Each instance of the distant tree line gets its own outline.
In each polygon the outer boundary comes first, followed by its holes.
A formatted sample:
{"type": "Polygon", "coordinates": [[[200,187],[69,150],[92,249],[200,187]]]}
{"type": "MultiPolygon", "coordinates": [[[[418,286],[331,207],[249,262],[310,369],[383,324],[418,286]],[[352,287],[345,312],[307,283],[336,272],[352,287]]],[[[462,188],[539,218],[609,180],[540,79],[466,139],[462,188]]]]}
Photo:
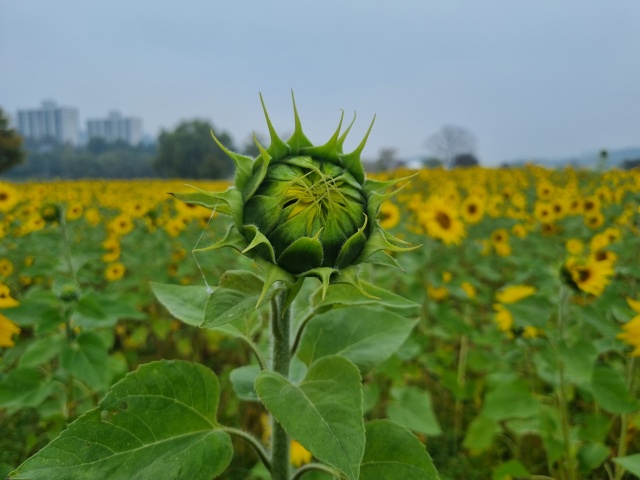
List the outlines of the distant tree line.
{"type": "MultiPolygon", "coordinates": [[[[172,131],[162,131],[156,144],[143,144],[132,146],[124,142],[109,143],[99,138],[92,138],[86,145],[79,147],[57,143],[51,139],[36,142],[23,140],[15,131],[9,128],[7,119],[0,108],[0,176],[13,180],[22,180],[60,178],[72,179],[87,178],[109,178],[118,179],[141,178],[181,178],[216,179],[231,178],[234,170],[234,164],[213,140],[211,131],[226,148],[253,157],[260,153],[252,137],[248,138],[241,147],[237,148],[230,134],[216,128],[207,120],[190,120],[182,122],[172,131]]],[[[422,166],[426,168],[445,167],[458,168],[478,165],[475,137],[463,127],[447,125],[429,137],[426,146],[435,154],[422,160],[422,166]]],[[[396,157],[396,150],[392,148],[382,148],[377,159],[369,164],[369,171],[380,171],[405,166],[405,162],[396,157]]],[[[640,159],[631,159],[621,163],[621,169],[640,168],[640,159]]],[[[258,138],[259,142],[265,146],[264,138],[258,138]]]]}
{"type": "MultiPolygon", "coordinates": [[[[86,178],[107,178],[118,179],[141,178],[208,178],[212,179],[229,178],[233,173],[233,163],[216,144],[210,133],[214,131],[218,139],[228,148],[235,151],[235,145],[230,135],[223,131],[218,131],[211,123],[201,120],[182,121],[174,131],[162,131],[156,144],[143,144],[132,146],[122,141],[108,143],[102,138],[92,138],[85,146],[76,147],[66,144],[60,144],[50,139],[36,141],[28,141],[23,144],[25,160],[20,163],[14,161],[5,169],[0,168],[0,172],[4,178],[16,180],[59,178],[71,179],[86,178]]],[[[246,144],[247,153],[253,154],[254,147],[246,144]]]]}

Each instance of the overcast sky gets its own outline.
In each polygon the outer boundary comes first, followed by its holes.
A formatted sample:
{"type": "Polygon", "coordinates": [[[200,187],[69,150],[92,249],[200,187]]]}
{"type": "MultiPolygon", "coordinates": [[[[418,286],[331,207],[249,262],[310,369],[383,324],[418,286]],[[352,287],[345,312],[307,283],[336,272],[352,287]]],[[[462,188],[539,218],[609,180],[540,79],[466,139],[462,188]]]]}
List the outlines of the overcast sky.
{"type": "Polygon", "coordinates": [[[468,128],[478,139],[478,154],[484,165],[520,158],[572,156],[595,150],[640,146],[640,1],[553,0],[442,0],[438,1],[340,0],[307,1],[297,0],[208,1],[126,0],[0,0],[0,106],[12,115],[19,109],[38,107],[44,98],[79,109],[83,129],[87,118],[105,117],[111,109],[142,118],[145,131],[154,135],[186,119],[203,118],[228,131],[240,146],[252,131],[267,133],[257,93],[262,92],[277,131],[291,133],[293,125],[290,92],[293,88],[305,131],[313,143],[324,143],[334,131],[342,108],[349,119],[355,110],[358,117],[346,148],[355,148],[375,113],[378,117],[363,156],[374,158],[382,147],[394,147],[405,158],[429,154],[424,141],[446,123],[468,128]]]}

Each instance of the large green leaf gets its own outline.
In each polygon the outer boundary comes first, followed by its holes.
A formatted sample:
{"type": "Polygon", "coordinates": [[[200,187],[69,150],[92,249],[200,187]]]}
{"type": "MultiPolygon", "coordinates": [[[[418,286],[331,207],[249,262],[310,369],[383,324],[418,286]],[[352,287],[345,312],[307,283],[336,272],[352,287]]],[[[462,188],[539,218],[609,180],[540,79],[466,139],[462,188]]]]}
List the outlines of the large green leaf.
{"type": "Polygon", "coordinates": [[[176,318],[190,325],[197,326],[201,325],[204,319],[204,309],[210,294],[206,287],[202,286],[188,286],[170,285],[150,282],[152,290],[159,302],[176,318]]]}
{"type": "MultiPolygon", "coordinates": [[[[261,370],[258,365],[245,365],[237,368],[231,371],[229,377],[235,392],[239,399],[247,401],[260,401],[255,390],[255,381],[261,370]]],[[[302,381],[307,371],[306,365],[297,359],[293,359],[290,366],[290,379],[294,382],[302,381]]]]}
{"type": "Polygon", "coordinates": [[[434,436],[442,433],[441,429],[433,411],[430,397],[428,393],[415,387],[396,387],[391,390],[391,400],[387,406],[387,414],[388,418],[413,431],[424,433],[425,435],[434,436]]]}
{"type": "Polygon", "coordinates": [[[359,480],[401,479],[406,480],[438,480],[439,477],[431,459],[424,446],[409,430],[389,420],[375,420],[366,424],[366,444],[365,451],[362,461],[359,480]]]}
{"type": "Polygon", "coordinates": [[[95,332],[83,332],[74,341],[64,347],[60,356],[60,362],[62,367],[74,376],[96,389],[106,389],[109,377],[108,362],[108,355],[109,345],[106,344],[103,337],[95,332]]]}
{"type": "Polygon", "coordinates": [[[358,288],[348,284],[337,284],[329,286],[323,300],[322,295],[322,290],[320,289],[313,295],[313,302],[317,311],[321,312],[331,308],[360,306],[373,305],[389,309],[401,311],[405,316],[417,316],[419,313],[420,305],[408,299],[394,293],[359,279],[360,286],[371,296],[369,297],[364,296],[358,288]]]}
{"type": "Polygon", "coordinates": [[[7,408],[10,413],[25,408],[39,406],[47,397],[53,393],[60,384],[51,381],[51,379],[44,377],[44,370],[33,367],[19,367],[12,370],[0,379],[0,407],[7,408]]]}
{"type": "Polygon", "coordinates": [[[598,353],[592,342],[587,340],[580,340],[569,346],[563,342],[559,344],[558,354],[563,363],[564,367],[565,379],[572,383],[579,385],[588,385],[592,376],[593,366],[597,357],[598,353]]]}
{"type": "Polygon", "coordinates": [[[624,468],[629,472],[636,476],[636,477],[640,478],[640,454],[629,455],[631,456],[619,457],[612,459],[624,468]]]}
{"type": "MultiPolygon", "coordinates": [[[[263,290],[264,282],[260,277],[250,272],[238,270],[239,271],[228,271],[221,277],[220,284],[213,292],[206,304],[202,328],[210,328],[220,326],[247,315],[255,311],[263,290]]],[[[277,292],[277,288],[272,288],[262,297],[263,301],[270,300],[277,292]]]]}
{"type": "Polygon", "coordinates": [[[65,337],[63,333],[59,333],[32,341],[27,347],[19,360],[19,367],[32,367],[41,365],[47,362],[56,356],[59,355],[65,344],[65,337]]]}
{"type": "Polygon", "coordinates": [[[497,383],[486,396],[481,415],[492,420],[502,420],[512,418],[526,418],[534,416],[539,412],[539,404],[531,392],[526,382],[520,379],[516,379],[497,383]]]}
{"type": "Polygon", "coordinates": [[[99,407],[80,417],[47,446],[20,466],[9,478],[14,479],[69,480],[137,479],[160,478],[164,480],[175,479],[207,479],[217,476],[228,466],[233,454],[229,436],[218,428],[216,416],[220,393],[218,379],[211,370],[201,365],[182,361],[160,361],[144,365],[117,383],[100,403],[99,407]]]}
{"type": "Polygon", "coordinates": [[[601,407],[612,413],[619,414],[630,413],[640,409],[640,404],[637,399],[631,397],[629,393],[624,380],[620,373],[610,367],[602,365],[594,368],[591,380],[591,390],[596,400],[601,407]]]}
{"type": "Polygon", "coordinates": [[[468,428],[462,445],[469,450],[472,455],[476,455],[490,448],[493,443],[494,437],[501,432],[501,428],[498,422],[492,419],[484,417],[480,415],[475,418],[471,423],[468,428]]]}
{"type": "Polygon", "coordinates": [[[417,321],[413,318],[406,318],[393,312],[371,307],[355,307],[346,309],[332,310],[317,316],[311,320],[304,331],[298,353],[299,358],[309,365],[319,358],[335,354],[341,355],[352,361],[364,372],[376,366],[394,353],[403,343],[409,335],[417,321]]]}
{"type": "Polygon", "coordinates": [[[303,381],[297,386],[283,376],[271,371],[262,371],[258,376],[255,387],[260,399],[288,433],[292,437],[319,459],[343,472],[351,480],[357,480],[361,461],[365,445],[365,431],[362,417],[363,411],[361,378],[357,367],[346,358],[335,355],[322,358],[311,365],[303,381]]]}

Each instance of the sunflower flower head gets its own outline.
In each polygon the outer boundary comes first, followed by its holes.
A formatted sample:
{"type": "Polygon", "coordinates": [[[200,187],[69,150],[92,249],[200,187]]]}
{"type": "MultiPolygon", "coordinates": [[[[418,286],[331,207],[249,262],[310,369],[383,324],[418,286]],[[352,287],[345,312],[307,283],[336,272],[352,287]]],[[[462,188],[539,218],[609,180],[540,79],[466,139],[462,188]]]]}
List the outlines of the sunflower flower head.
{"type": "Polygon", "coordinates": [[[627,298],[627,302],[631,308],[636,314],[633,318],[622,326],[622,332],[617,335],[617,338],[635,348],[630,354],[635,357],[640,357],[640,301],[631,298],[627,298]]]}
{"type": "Polygon", "coordinates": [[[0,309],[11,308],[16,307],[20,304],[18,301],[11,297],[9,287],[1,282],[0,285],[0,309]]]}
{"type": "Polygon", "coordinates": [[[431,196],[419,213],[419,218],[428,236],[440,240],[447,245],[453,244],[457,245],[461,243],[466,234],[465,226],[459,216],[457,208],[443,197],[439,196],[431,196]]]}
{"type": "Polygon", "coordinates": [[[17,189],[13,186],[8,183],[0,182],[0,212],[6,213],[12,210],[17,204],[19,200],[17,189]]]}
{"type": "Polygon", "coordinates": [[[355,150],[349,153],[343,153],[343,143],[354,121],[342,133],[342,116],[335,132],[324,145],[313,145],[304,133],[294,100],[294,132],[286,142],[276,133],[261,97],[271,143],[266,149],[253,137],[260,153],[255,159],[230,151],[214,136],[216,143],[234,162],[236,167],[234,185],[223,192],[198,191],[190,194],[175,194],[176,198],[192,204],[204,206],[231,217],[233,221],[222,240],[201,250],[231,247],[253,259],[265,274],[264,293],[278,280],[291,287],[307,277],[316,277],[322,282],[324,293],[330,283],[350,283],[364,293],[357,279],[359,264],[373,260],[395,265],[395,261],[387,252],[407,251],[414,248],[383,230],[378,219],[382,203],[399,190],[388,191],[401,180],[381,181],[366,179],[360,156],[372,127],[372,122],[364,138],[355,150]]]}
{"type": "Polygon", "coordinates": [[[496,294],[496,300],[503,304],[507,304],[516,303],[536,293],[536,288],[532,286],[524,285],[514,285],[506,287],[496,294]]]}
{"type": "Polygon", "coordinates": [[[14,345],[13,335],[19,334],[21,329],[6,317],[0,313],[0,348],[13,347],[14,345]]]}
{"type": "Polygon", "coordinates": [[[610,279],[615,273],[612,261],[600,261],[596,258],[591,256],[587,258],[569,257],[565,263],[561,270],[561,277],[568,285],[578,292],[586,293],[596,297],[601,295],[605,288],[610,283],[610,279]]]}

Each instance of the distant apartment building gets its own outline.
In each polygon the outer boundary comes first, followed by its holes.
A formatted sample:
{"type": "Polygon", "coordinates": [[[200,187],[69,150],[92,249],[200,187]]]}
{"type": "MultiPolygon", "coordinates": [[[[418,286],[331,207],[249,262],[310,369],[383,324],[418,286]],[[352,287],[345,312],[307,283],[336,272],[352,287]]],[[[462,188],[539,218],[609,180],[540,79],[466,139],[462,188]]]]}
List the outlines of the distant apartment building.
{"type": "Polygon", "coordinates": [[[74,108],[57,106],[55,102],[50,100],[42,101],[42,108],[25,110],[18,110],[16,118],[16,128],[25,139],[38,141],[45,140],[52,140],[61,143],[69,143],[73,145],[77,145],[79,141],[79,116],[78,109],[74,108]]]}
{"type": "Polygon", "coordinates": [[[106,119],[97,119],[87,120],[87,139],[96,138],[101,138],[109,142],[123,141],[131,145],[138,145],[141,141],[143,136],[141,119],[132,117],[123,117],[118,111],[112,111],[106,119]]]}

